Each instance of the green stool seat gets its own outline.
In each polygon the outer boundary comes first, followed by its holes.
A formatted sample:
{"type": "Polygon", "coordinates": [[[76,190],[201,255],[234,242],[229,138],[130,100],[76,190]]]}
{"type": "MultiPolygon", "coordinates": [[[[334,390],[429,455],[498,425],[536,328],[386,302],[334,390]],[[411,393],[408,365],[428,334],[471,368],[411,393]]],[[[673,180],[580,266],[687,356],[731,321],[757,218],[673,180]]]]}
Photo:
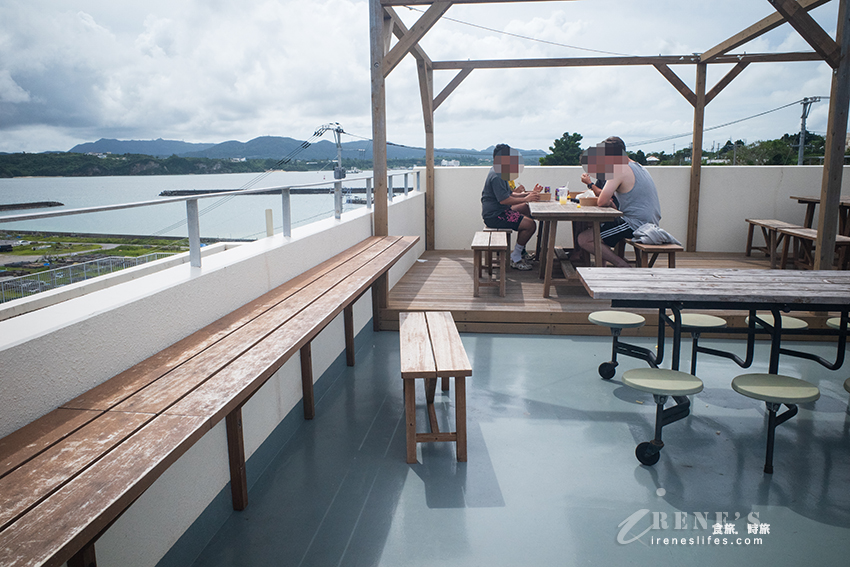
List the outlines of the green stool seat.
{"type": "Polygon", "coordinates": [[[705,314],[689,313],[683,313],[681,316],[683,330],[688,330],[685,328],[695,328],[708,329],[725,328],[727,324],[725,320],[719,317],[705,314]]]}
{"type": "Polygon", "coordinates": [[[834,318],[829,318],[826,322],[827,326],[833,329],[839,330],[840,328],[840,317],[832,317],[834,318]]]}
{"type": "Polygon", "coordinates": [[[751,398],[771,403],[788,405],[808,402],[817,400],[820,396],[819,389],[809,382],[788,376],[757,373],[740,375],[733,379],[732,387],[736,392],[751,398]]]}
{"type": "Polygon", "coordinates": [[[588,320],[594,324],[611,328],[639,328],[645,324],[645,317],[634,313],[610,310],[608,311],[600,311],[594,312],[588,315],[588,320]]]}
{"type": "Polygon", "coordinates": [[[611,361],[600,364],[598,371],[600,376],[606,380],[612,379],[616,372],[618,353],[643,359],[653,365],[654,356],[648,349],[619,342],[620,332],[625,328],[639,328],[645,324],[645,318],[638,314],[622,311],[607,310],[590,313],[587,319],[592,323],[609,328],[613,339],[611,361]]]}
{"type": "Polygon", "coordinates": [[[844,383],[844,388],[849,394],[850,392],[850,378],[848,378],[844,383]]]}
{"type": "Polygon", "coordinates": [[[695,376],[684,372],[665,369],[649,368],[627,370],[622,377],[622,382],[626,385],[635,389],[653,394],[673,396],[684,396],[698,393],[703,390],[703,382],[695,376]]]}
{"type": "Polygon", "coordinates": [[[644,465],[653,466],[659,459],[661,450],[664,446],[662,439],[662,430],[664,426],[689,416],[690,401],[686,395],[698,393],[703,390],[703,383],[699,378],[683,372],[656,368],[626,370],[621,380],[624,384],[637,390],[652,393],[656,406],[655,437],[651,441],[638,444],[635,451],[636,458],[644,465]],[[665,409],[664,407],[668,397],[673,397],[677,404],[665,409]]]}
{"type": "MultiPolygon", "coordinates": [[[[789,316],[782,315],[781,318],[782,331],[802,330],[807,329],[808,325],[804,320],[789,316]]],[[[757,316],[762,319],[772,326],[774,321],[772,313],[761,313],[757,316]]],[[[749,315],[745,319],[746,324],[749,325],[749,315]]],[[[761,326],[759,322],[755,321],[757,326],[761,326]]]]}
{"type": "Polygon", "coordinates": [[[773,455],[775,432],[775,428],[797,414],[798,409],[796,404],[814,401],[820,397],[820,392],[816,386],[803,380],[783,375],[754,373],[736,376],[732,382],[732,388],[737,392],[745,396],[765,402],[768,413],[767,445],[764,472],[771,475],[773,471],[773,455]],[[788,409],[781,414],[776,414],[784,403],[788,409]]]}
{"type": "Polygon", "coordinates": [[[691,333],[692,341],[691,368],[690,374],[696,375],[697,363],[697,356],[698,352],[707,352],[711,353],[713,351],[704,349],[700,351],[698,344],[700,336],[702,331],[712,330],[726,327],[727,323],[724,319],[711,315],[695,313],[681,313],[682,331],[691,333]]]}

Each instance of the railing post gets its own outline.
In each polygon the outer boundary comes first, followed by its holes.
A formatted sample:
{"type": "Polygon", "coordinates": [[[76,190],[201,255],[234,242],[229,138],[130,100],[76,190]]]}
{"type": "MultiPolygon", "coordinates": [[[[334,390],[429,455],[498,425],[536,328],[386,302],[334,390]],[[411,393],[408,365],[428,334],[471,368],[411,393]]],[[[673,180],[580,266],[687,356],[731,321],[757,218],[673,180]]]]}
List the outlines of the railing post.
{"type": "Polygon", "coordinates": [[[373,195],[372,186],[372,179],[370,178],[366,180],[366,205],[367,209],[372,209],[372,199],[373,195]]]}
{"type": "Polygon", "coordinates": [[[388,175],[388,199],[391,203],[393,200],[393,192],[394,194],[393,185],[393,177],[392,175],[388,175]]]}
{"type": "Polygon", "coordinates": [[[187,215],[187,221],[190,252],[190,265],[193,267],[201,267],[200,237],[199,218],[198,199],[191,199],[186,201],[187,215]]]}
{"type": "Polygon", "coordinates": [[[421,183],[420,176],[421,172],[417,170],[416,175],[416,190],[417,192],[421,192],[421,183]]]}
{"type": "Polygon", "coordinates": [[[292,230],[291,215],[290,188],[282,188],[281,194],[282,196],[282,211],[283,233],[284,237],[291,237],[291,228],[292,230]]]}
{"type": "Polygon", "coordinates": [[[407,197],[408,195],[408,180],[409,174],[405,173],[404,176],[404,196],[407,197]]]}
{"type": "Polygon", "coordinates": [[[272,209],[265,209],[266,230],[266,234],[268,238],[274,235],[273,213],[272,209]]]}
{"type": "Polygon", "coordinates": [[[342,208],[342,182],[337,180],[334,184],[334,213],[335,219],[339,220],[341,218],[342,208]]]}

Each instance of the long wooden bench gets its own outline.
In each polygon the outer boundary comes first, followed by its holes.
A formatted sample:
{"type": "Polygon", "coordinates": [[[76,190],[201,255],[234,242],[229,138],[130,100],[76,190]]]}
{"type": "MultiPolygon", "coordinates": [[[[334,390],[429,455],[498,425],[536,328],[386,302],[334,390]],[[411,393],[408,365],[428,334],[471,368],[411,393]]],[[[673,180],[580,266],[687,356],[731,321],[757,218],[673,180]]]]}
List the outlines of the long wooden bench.
{"type": "Polygon", "coordinates": [[[354,365],[353,303],[369,289],[373,290],[373,310],[377,313],[385,296],[387,271],[416,243],[419,237],[372,237],[293,279],[0,440],[0,566],[59,565],[67,561],[71,567],[95,565],[94,542],[161,474],[217,423],[225,418],[234,509],[240,510],[248,506],[241,407],[293,355],[300,351],[305,419],[314,417],[311,340],[342,311],[344,315],[347,364],[354,365]]]}
{"type": "MultiPolygon", "coordinates": [[[[814,245],[817,241],[818,231],[811,228],[793,227],[778,229],[785,239],[779,268],[784,270],[789,259],[789,248],[793,241],[794,249],[790,258],[796,269],[814,269],[814,245]]],[[[848,269],[848,263],[850,256],[847,252],[850,247],[850,237],[837,234],[836,239],[836,248],[837,252],[836,263],[839,269],[848,269]]]]}

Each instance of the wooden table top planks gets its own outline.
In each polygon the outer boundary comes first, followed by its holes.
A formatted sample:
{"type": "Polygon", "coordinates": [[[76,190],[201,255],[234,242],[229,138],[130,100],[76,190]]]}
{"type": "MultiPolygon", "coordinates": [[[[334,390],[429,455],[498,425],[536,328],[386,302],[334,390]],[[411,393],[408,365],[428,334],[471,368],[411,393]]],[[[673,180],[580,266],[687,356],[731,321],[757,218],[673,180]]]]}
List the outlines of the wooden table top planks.
{"type": "Polygon", "coordinates": [[[593,299],[620,300],[665,301],[696,301],[735,304],[783,304],[805,308],[844,306],[850,305],[850,272],[829,270],[822,271],[706,269],[686,269],[666,270],[660,269],[638,270],[626,268],[578,268],[579,277],[593,299]]]}

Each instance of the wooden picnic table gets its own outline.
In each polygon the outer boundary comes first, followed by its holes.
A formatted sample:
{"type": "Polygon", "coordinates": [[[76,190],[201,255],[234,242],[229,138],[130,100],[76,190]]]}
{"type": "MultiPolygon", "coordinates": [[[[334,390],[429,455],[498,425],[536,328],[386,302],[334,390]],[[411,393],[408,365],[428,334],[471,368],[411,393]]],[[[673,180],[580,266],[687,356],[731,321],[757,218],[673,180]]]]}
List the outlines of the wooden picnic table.
{"type": "MultiPolygon", "coordinates": [[[[798,202],[807,206],[806,212],[803,225],[804,228],[812,228],[816,208],[820,203],[820,196],[791,196],[790,198],[798,201],[798,202]]],[[[847,221],[850,216],[850,196],[840,196],[839,207],[839,234],[845,236],[850,236],[850,222],[847,221]]]]}
{"type": "Polygon", "coordinates": [[[540,276],[544,281],[544,298],[548,298],[552,282],[552,272],[550,264],[555,258],[555,245],[557,226],[558,221],[578,221],[592,224],[594,239],[594,255],[597,266],[603,266],[602,255],[602,243],[600,226],[601,222],[612,221],[622,216],[622,212],[614,208],[593,206],[582,206],[570,201],[563,205],[556,201],[529,202],[530,210],[533,218],[543,223],[542,232],[539,238],[543,239],[545,246],[541,247],[540,268],[540,276]]]}
{"type": "MultiPolygon", "coordinates": [[[[836,370],[843,364],[850,308],[850,273],[830,270],[820,271],[705,269],[641,270],[625,268],[578,268],[578,274],[583,284],[593,299],[610,300],[613,308],[659,308],[659,355],[664,351],[664,323],[673,327],[673,369],[678,370],[681,333],[681,310],[691,309],[708,310],[744,310],[750,312],[750,328],[740,331],[748,333],[749,351],[756,332],[766,332],[771,336],[770,373],[777,374],[780,353],[814,360],[831,369],[836,370]],[[781,312],[795,311],[841,312],[841,324],[839,330],[810,329],[803,331],[794,331],[794,334],[839,335],[837,360],[833,364],[810,354],[781,348],[781,312]],[[760,328],[756,328],[757,311],[771,311],[774,323],[758,318],[760,328]],[[668,309],[674,313],[672,319],[666,315],[668,309]]],[[[725,328],[723,332],[730,332],[736,329],[725,328]]]]}

